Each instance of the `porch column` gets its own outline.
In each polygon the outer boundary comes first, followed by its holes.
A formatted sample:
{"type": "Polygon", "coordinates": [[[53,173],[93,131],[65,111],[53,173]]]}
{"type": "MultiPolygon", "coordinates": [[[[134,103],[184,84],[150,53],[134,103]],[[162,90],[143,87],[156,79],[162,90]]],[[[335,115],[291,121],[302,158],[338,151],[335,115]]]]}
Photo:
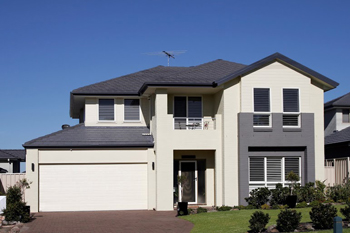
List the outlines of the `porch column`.
{"type": "Polygon", "coordinates": [[[172,125],[171,116],[168,116],[167,112],[168,110],[168,97],[167,90],[163,89],[157,89],[155,93],[155,125],[156,131],[154,135],[155,139],[155,144],[156,170],[156,210],[173,210],[173,149],[171,144],[172,140],[172,125]]]}

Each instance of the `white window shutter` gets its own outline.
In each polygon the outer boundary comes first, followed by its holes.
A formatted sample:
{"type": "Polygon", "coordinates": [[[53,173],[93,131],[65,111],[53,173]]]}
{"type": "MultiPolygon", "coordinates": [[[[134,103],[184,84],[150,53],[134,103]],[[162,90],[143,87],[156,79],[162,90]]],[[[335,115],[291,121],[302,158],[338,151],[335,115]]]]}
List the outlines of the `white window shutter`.
{"type": "Polygon", "coordinates": [[[264,181],[264,158],[257,158],[251,157],[250,160],[250,181],[264,181]]]}
{"type": "Polygon", "coordinates": [[[282,166],[282,160],[281,158],[277,158],[269,157],[271,158],[267,158],[267,182],[281,182],[282,180],[282,174],[281,170],[282,166]]]}

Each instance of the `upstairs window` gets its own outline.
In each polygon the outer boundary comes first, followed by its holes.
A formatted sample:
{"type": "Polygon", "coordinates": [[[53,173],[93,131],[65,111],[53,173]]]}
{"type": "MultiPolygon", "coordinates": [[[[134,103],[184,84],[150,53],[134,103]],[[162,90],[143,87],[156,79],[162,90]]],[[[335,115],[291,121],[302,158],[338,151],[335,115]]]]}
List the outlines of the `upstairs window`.
{"type": "Polygon", "coordinates": [[[127,121],[140,121],[140,103],[139,99],[124,99],[124,120],[127,121]]]}
{"type": "Polygon", "coordinates": [[[342,122],[345,123],[350,123],[349,116],[349,109],[343,109],[342,112],[342,122]]]}
{"type": "Polygon", "coordinates": [[[253,125],[256,126],[270,126],[271,119],[270,106],[270,89],[268,88],[254,88],[254,106],[253,125]]]}
{"type": "Polygon", "coordinates": [[[114,121],[114,99],[99,99],[99,120],[102,121],[114,121]]]}
{"type": "Polygon", "coordinates": [[[189,97],[177,96],[179,97],[174,97],[174,128],[177,129],[183,130],[190,129],[202,129],[202,98],[200,97],[189,97]]]}
{"type": "Polygon", "coordinates": [[[300,119],[299,98],[299,89],[283,89],[283,126],[292,126],[296,127],[300,126],[300,119]]]}

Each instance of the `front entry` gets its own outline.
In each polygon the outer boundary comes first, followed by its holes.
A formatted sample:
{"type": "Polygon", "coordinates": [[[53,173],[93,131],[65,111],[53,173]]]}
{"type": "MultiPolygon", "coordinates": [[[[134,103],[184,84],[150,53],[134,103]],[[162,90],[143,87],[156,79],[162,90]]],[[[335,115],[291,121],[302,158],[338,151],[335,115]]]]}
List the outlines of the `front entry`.
{"type": "MultiPolygon", "coordinates": [[[[182,176],[186,176],[186,180],[182,185],[183,190],[182,188],[183,195],[179,195],[180,202],[187,202],[190,204],[196,204],[197,202],[198,185],[198,181],[197,176],[198,178],[197,165],[197,161],[180,161],[179,166],[179,175],[182,176]]],[[[181,194],[181,185],[179,185],[178,189],[181,194]]]]}

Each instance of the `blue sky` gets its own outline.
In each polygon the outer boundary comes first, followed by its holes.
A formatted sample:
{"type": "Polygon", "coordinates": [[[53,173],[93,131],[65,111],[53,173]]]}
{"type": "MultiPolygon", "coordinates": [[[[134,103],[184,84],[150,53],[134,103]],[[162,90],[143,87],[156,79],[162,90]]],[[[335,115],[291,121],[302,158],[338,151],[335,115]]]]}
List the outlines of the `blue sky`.
{"type": "Polygon", "coordinates": [[[218,59],[223,59],[245,64],[250,64],[275,52],[279,52],[340,83],[339,87],[324,94],[326,101],[349,92],[350,56],[350,1],[282,1],[278,0],[254,1],[105,1],[78,1],[54,1],[0,0],[0,148],[5,149],[22,148],[22,144],[29,140],[60,130],[61,125],[67,123],[73,125],[79,122],[69,118],[69,94],[72,89],[160,65],[167,65],[166,57],[145,55],[148,53],[166,50],[188,50],[171,61],[172,66],[192,66],[218,59]]]}

